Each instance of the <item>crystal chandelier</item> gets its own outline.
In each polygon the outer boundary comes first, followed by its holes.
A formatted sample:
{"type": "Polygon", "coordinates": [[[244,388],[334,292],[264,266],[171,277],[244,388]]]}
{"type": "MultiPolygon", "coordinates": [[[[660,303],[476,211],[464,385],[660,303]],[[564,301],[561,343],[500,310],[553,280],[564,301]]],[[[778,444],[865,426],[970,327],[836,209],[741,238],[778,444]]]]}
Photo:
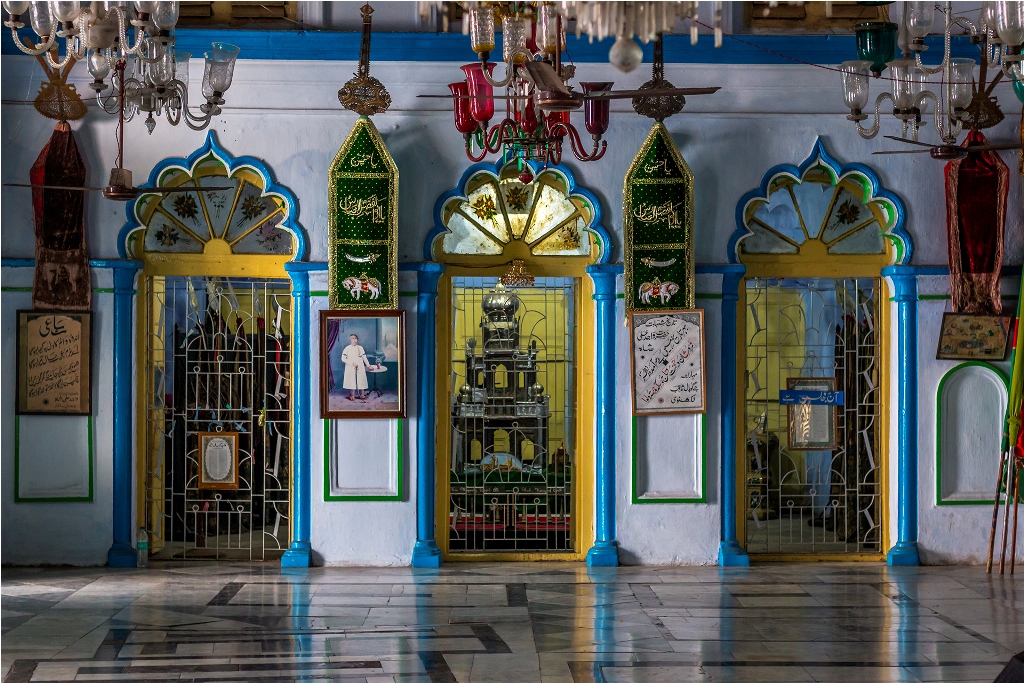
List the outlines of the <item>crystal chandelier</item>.
{"type": "MultiPolygon", "coordinates": [[[[855,123],[860,136],[869,139],[875,137],[880,129],[881,106],[887,99],[893,103],[893,115],[901,121],[902,137],[917,140],[928,101],[932,102],[934,125],[943,143],[952,146],[964,128],[975,129],[987,128],[1002,120],[1003,115],[991,94],[992,87],[1003,75],[1016,83],[1024,80],[1021,63],[1024,38],[1024,1],[983,2],[978,27],[964,17],[954,17],[951,2],[938,6],[933,2],[904,2],[903,26],[888,22],[871,22],[857,25],[858,60],[844,61],[840,67],[844,100],[851,113],[846,117],[855,123]],[[933,67],[923,63],[924,39],[932,30],[936,9],[944,18],[944,49],[941,62],[933,67]],[[951,57],[951,34],[956,26],[970,33],[972,42],[980,46],[980,77],[976,83],[974,76],[975,59],[951,57]],[[881,92],[875,99],[873,121],[867,128],[862,123],[871,117],[863,111],[869,104],[869,76],[879,77],[888,66],[892,92],[881,92]],[[901,33],[907,46],[900,59],[893,59],[901,33]],[[928,89],[929,76],[941,73],[936,92],[928,89]],[[987,88],[985,82],[988,71],[996,72],[987,88]]],[[[1014,87],[1019,97],[1023,89],[1014,87]]]]}
{"type": "Polygon", "coordinates": [[[146,126],[151,134],[156,125],[155,116],[165,115],[172,126],[183,120],[193,130],[208,128],[213,117],[220,114],[226,92],[231,84],[238,48],[230,44],[215,42],[206,54],[202,90],[205,100],[196,113],[188,105],[188,68],[190,53],[176,52],[173,32],[179,16],[179,3],[175,0],[136,0],[133,8],[118,2],[91,2],[83,6],[78,1],[38,0],[31,2],[4,0],[2,4],[10,15],[4,25],[11,29],[13,41],[24,54],[43,56],[51,67],[62,70],[77,61],[86,59],[98,105],[107,113],[123,115],[126,122],[139,112],[147,113],[146,126]],[[26,25],[19,20],[26,12],[38,39],[34,41],[23,40],[17,31],[26,25]],[[62,41],[64,49],[63,59],[58,56],[62,41]]]}

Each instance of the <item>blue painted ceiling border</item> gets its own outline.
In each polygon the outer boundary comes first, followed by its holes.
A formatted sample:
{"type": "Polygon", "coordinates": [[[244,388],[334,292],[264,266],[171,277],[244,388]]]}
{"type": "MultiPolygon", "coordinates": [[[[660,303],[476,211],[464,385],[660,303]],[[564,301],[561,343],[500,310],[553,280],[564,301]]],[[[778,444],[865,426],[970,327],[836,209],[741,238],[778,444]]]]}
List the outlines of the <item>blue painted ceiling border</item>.
{"type": "MultiPolygon", "coordinates": [[[[186,158],[176,157],[165,158],[154,166],[146,183],[139,188],[159,187],[161,175],[171,167],[183,169],[191,175],[197,163],[208,156],[213,155],[224,164],[229,178],[239,168],[248,167],[256,171],[264,180],[263,194],[276,194],[284,200],[288,207],[287,219],[281,223],[277,227],[290,233],[294,238],[294,250],[291,261],[304,261],[308,255],[308,238],[304,229],[298,222],[298,202],[291,190],[277,183],[273,173],[263,161],[251,156],[234,157],[218,144],[215,131],[209,129],[204,144],[186,158]]],[[[126,222],[119,231],[117,246],[120,258],[128,258],[128,244],[132,234],[137,231],[147,229],[137,218],[135,211],[137,201],[147,195],[143,195],[126,203],[126,222]]]]}
{"type": "Polygon", "coordinates": [[[913,245],[911,237],[905,229],[906,211],[902,199],[894,192],[884,189],[876,173],[869,167],[860,163],[841,164],[831,156],[826,147],[823,139],[819,136],[816,140],[809,155],[797,166],[790,164],[780,164],[768,169],[763,176],[759,187],[744,194],[737,203],[735,211],[736,229],[729,239],[727,250],[727,255],[730,263],[739,263],[739,243],[745,238],[753,234],[746,226],[745,217],[746,207],[754,200],[768,200],[769,187],[774,179],[781,175],[788,175],[801,183],[805,172],[814,166],[825,165],[831,170],[837,181],[847,174],[855,173],[866,178],[872,186],[869,200],[878,199],[885,199],[893,205],[896,213],[896,220],[893,226],[884,234],[902,243],[902,249],[897,245],[897,265],[910,263],[913,252],[913,245]]]}
{"type": "MultiPolygon", "coordinates": [[[[802,62],[834,65],[857,56],[854,35],[756,35],[738,34],[735,40],[726,35],[722,48],[714,48],[712,35],[700,35],[697,45],[691,45],[689,35],[672,34],[664,36],[664,57],[667,63],[747,64],[796,64],[802,62]]],[[[233,43],[241,48],[239,59],[269,60],[356,61],[359,55],[361,32],[350,32],[182,28],[176,31],[176,45],[179,50],[188,51],[199,59],[215,40],[233,43]]],[[[458,34],[438,34],[426,32],[380,32],[374,34],[370,58],[374,62],[476,62],[477,56],[470,48],[469,37],[458,34]]],[[[606,63],[613,38],[591,42],[588,38],[567,37],[568,60],[578,63],[606,63]]],[[[952,56],[978,59],[978,50],[966,36],[952,36],[951,43],[952,56]]],[[[0,39],[0,55],[23,55],[14,44],[10,35],[5,30],[0,39]]],[[[931,49],[926,55],[942,54],[942,36],[931,36],[925,42],[931,49]]],[[[641,44],[644,55],[644,69],[649,70],[653,54],[653,43],[641,44]]],[[[493,54],[501,54],[501,34],[497,44],[493,54]]],[[[26,28],[27,35],[34,36],[34,32],[26,28]]]]}
{"type": "MultiPolygon", "coordinates": [[[[485,172],[500,177],[501,170],[506,164],[516,162],[517,158],[508,153],[493,162],[482,161],[470,165],[462,175],[456,187],[441,194],[436,201],[433,210],[433,226],[424,241],[423,252],[425,262],[433,262],[433,244],[438,237],[448,232],[442,220],[442,214],[445,204],[453,198],[467,197],[466,187],[469,180],[479,172],[485,172]]],[[[612,246],[610,235],[602,223],[603,211],[599,199],[590,191],[583,187],[577,186],[573,172],[564,165],[545,165],[539,162],[526,160],[535,177],[543,171],[555,171],[566,178],[570,195],[581,195],[590,203],[594,210],[594,214],[590,224],[584,229],[594,234],[599,244],[599,253],[595,264],[604,264],[610,261],[612,246]]]]}

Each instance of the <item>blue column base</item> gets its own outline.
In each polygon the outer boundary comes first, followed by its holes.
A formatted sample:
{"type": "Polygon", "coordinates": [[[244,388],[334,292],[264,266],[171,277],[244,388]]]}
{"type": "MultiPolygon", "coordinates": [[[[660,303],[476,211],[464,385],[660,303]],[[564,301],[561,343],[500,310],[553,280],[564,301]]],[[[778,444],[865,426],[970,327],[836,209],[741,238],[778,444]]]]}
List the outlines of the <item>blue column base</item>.
{"type": "Polygon", "coordinates": [[[132,546],[122,546],[114,545],[108,551],[108,565],[111,567],[137,567],[137,551],[132,546]]]}
{"type": "Polygon", "coordinates": [[[443,559],[442,552],[433,540],[426,541],[422,540],[416,542],[412,554],[412,566],[415,568],[438,568],[442,565],[443,559]]]}
{"type": "Polygon", "coordinates": [[[920,566],[920,561],[918,547],[916,542],[898,542],[887,554],[886,561],[889,566],[920,566]]]}
{"type": "Polygon", "coordinates": [[[619,566],[617,541],[596,541],[594,545],[588,552],[586,558],[586,565],[593,567],[615,567],[619,566]]]}
{"type": "Polygon", "coordinates": [[[734,541],[728,542],[721,542],[719,547],[718,564],[721,566],[744,567],[750,567],[750,562],[749,555],[734,541]]]}
{"type": "Polygon", "coordinates": [[[312,566],[311,559],[311,546],[309,542],[291,542],[289,549],[284,554],[281,559],[281,568],[307,568],[312,566]]]}

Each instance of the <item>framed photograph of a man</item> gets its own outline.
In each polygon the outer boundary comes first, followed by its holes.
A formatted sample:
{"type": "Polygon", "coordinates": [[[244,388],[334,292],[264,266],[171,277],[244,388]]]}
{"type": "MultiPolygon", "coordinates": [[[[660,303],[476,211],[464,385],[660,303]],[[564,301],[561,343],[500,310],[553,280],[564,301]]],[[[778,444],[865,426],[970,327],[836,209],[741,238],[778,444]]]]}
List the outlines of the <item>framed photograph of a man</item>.
{"type": "Polygon", "coordinates": [[[405,365],[404,312],[397,310],[323,310],[320,316],[321,343],[320,348],[320,412],[322,418],[381,418],[405,417],[406,409],[405,382],[405,365]]]}

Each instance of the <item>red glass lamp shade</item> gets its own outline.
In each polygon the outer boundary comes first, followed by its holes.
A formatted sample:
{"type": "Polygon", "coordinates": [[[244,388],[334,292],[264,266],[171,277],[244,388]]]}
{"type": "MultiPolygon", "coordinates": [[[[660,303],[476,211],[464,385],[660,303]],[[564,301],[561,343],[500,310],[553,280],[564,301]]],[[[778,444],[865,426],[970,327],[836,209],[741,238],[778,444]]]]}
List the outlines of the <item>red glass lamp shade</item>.
{"type": "Polygon", "coordinates": [[[477,129],[479,125],[470,112],[469,86],[465,81],[453,83],[448,85],[453,95],[455,124],[458,131],[464,134],[472,133],[477,129]]]}
{"type": "MultiPolygon", "coordinates": [[[[586,99],[584,104],[585,124],[588,131],[595,136],[601,136],[606,132],[609,126],[610,100],[603,99],[586,99]]],[[[614,82],[581,82],[580,85],[584,93],[598,92],[611,90],[614,82]]]]}
{"type": "MultiPolygon", "coordinates": [[[[494,111],[493,88],[484,78],[483,67],[480,63],[472,63],[461,67],[466,75],[468,87],[470,112],[474,120],[481,123],[486,123],[493,117],[494,111]]],[[[488,75],[492,73],[495,63],[487,63],[488,75]]]]}
{"type": "Polygon", "coordinates": [[[525,134],[533,134],[537,129],[538,121],[532,100],[523,100],[516,104],[514,111],[514,117],[516,122],[525,134]]]}
{"type": "MultiPolygon", "coordinates": [[[[553,131],[558,123],[561,123],[570,126],[570,111],[561,111],[559,112],[549,112],[546,117],[547,126],[548,132],[553,131]]],[[[566,134],[565,129],[551,134],[561,137],[566,134]]]]}

